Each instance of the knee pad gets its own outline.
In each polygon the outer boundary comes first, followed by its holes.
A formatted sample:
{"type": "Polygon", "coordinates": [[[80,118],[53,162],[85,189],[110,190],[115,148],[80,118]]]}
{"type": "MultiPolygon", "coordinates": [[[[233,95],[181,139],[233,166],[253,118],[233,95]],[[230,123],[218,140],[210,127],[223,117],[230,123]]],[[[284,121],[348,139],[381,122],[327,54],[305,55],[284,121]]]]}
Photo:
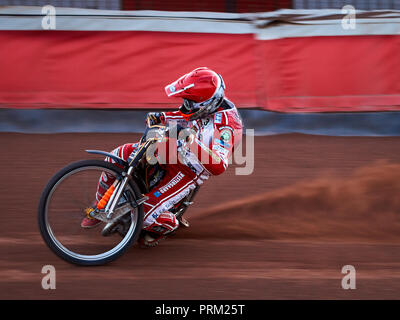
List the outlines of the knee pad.
{"type": "Polygon", "coordinates": [[[170,212],[164,212],[150,225],[145,228],[144,230],[157,233],[160,234],[166,234],[171,232],[177,229],[179,225],[179,221],[176,219],[175,215],[170,212]]]}

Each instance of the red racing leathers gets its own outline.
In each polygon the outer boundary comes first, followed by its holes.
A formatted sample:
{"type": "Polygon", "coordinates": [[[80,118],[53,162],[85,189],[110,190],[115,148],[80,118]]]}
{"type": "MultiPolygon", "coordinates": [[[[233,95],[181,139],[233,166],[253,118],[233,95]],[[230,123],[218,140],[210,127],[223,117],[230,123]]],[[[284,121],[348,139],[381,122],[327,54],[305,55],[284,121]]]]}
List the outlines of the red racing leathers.
{"type": "MultiPolygon", "coordinates": [[[[182,127],[189,128],[195,133],[191,143],[184,146],[175,143],[175,148],[170,148],[173,143],[168,144],[169,148],[166,155],[162,157],[161,166],[164,170],[164,177],[145,195],[149,198],[144,204],[145,214],[144,229],[160,226],[167,231],[173,231],[179,224],[172,216],[165,215],[166,212],[185,197],[196,185],[200,185],[211,175],[219,175],[227,169],[229,158],[234,148],[242,139],[242,122],[238,112],[233,103],[225,99],[217,111],[203,118],[192,121],[186,121],[178,111],[162,113],[161,125],[169,126],[176,124],[182,127]],[[179,151],[179,159],[171,162],[168,153],[179,151]]],[[[135,143],[121,146],[113,150],[114,154],[126,160],[139,145],[135,143]]],[[[112,182],[103,174],[99,182],[98,191],[96,196],[98,202],[112,182]]],[[[108,156],[105,161],[114,162],[108,156]]]]}

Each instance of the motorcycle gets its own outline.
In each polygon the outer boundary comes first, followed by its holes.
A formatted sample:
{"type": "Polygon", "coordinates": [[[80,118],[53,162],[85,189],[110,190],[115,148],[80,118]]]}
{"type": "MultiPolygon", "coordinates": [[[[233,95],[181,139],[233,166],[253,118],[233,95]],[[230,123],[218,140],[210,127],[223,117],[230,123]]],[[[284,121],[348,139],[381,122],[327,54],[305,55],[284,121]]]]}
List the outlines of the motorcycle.
{"type": "MultiPolygon", "coordinates": [[[[116,164],[94,159],[75,162],[62,169],[52,177],[44,189],[39,202],[38,213],[39,228],[43,239],[49,248],[58,256],[68,262],[75,264],[88,266],[103,265],[117,259],[122,255],[146,233],[143,229],[144,212],[143,203],[148,199],[145,195],[153,189],[162,176],[162,168],[159,163],[149,163],[146,153],[152,145],[163,140],[172,129],[168,126],[149,126],[140,140],[138,147],[126,161],[114,154],[98,150],[84,150],[89,153],[106,156],[114,160],[116,164]],[[106,180],[114,181],[100,201],[95,205],[93,200],[101,175],[106,180]],[[102,221],[102,228],[84,229],[80,227],[80,222],[85,215],[102,221]]],[[[183,199],[170,210],[182,225],[188,226],[186,221],[182,218],[198,190],[197,186],[183,199]]]]}

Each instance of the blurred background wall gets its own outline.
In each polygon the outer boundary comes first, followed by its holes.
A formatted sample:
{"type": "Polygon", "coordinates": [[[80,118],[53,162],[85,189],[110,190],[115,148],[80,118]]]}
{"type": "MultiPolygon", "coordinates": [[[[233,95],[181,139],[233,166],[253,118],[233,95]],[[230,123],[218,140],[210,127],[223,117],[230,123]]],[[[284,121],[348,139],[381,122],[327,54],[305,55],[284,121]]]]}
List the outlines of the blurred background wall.
{"type": "MultiPolygon", "coordinates": [[[[340,1],[331,0],[321,1],[255,1],[233,0],[191,2],[179,0],[165,1],[126,0],[122,1],[102,0],[77,1],[71,0],[25,1],[0,0],[0,5],[9,6],[0,8],[0,41],[3,45],[0,54],[0,131],[37,131],[38,119],[54,119],[55,113],[38,112],[43,109],[119,110],[121,116],[128,110],[136,117],[143,117],[144,110],[176,108],[180,101],[167,99],[163,91],[165,85],[198,66],[207,66],[222,74],[227,84],[227,95],[241,109],[254,109],[241,112],[246,123],[264,133],[298,130],[327,133],[331,132],[397,135],[398,125],[384,126],[382,118],[399,120],[400,98],[400,67],[398,56],[400,47],[400,1],[376,1],[372,0],[340,1]],[[45,17],[41,5],[51,4],[56,7],[56,30],[43,30],[42,22],[45,17]],[[345,15],[340,9],[346,4],[352,4],[356,10],[356,28],[344,28],[343,23],[345,15]],[[312,124],[317,120],[338,123],[328,130],[321,130],[321,126],[312,124]],[[364,112],[390,112],[385,117],[364,112]],[[350,112],[365,116],[362,121],[353,115],[350,122],[350,112]],[[320,113],[336,114],[335,117],[321,116],[320,113]],[[284,113],[275,117],[273,112],[284,113]],[[299,113],[298,118],[291,113],[299,113]]],[[[81,112],[79,117],[101,119],[88,111],[81,112]]],[[[43,121],[43,132],[51,131],[50,121],[43,121]]],[[[106,118],[102,123],[81,128],[105,128],[106,118]]],[[[70,130],[73,126],[59,124],[57,131],[70,130]]],[[[126,130],[118,125],[105,131],[126,130]]],[[[59,119],[70,119],[66,112],[62,117],[58,112],[59,119]]],[[[132,125],[134,131],[142,130],[136,125],[132,125]]]]}

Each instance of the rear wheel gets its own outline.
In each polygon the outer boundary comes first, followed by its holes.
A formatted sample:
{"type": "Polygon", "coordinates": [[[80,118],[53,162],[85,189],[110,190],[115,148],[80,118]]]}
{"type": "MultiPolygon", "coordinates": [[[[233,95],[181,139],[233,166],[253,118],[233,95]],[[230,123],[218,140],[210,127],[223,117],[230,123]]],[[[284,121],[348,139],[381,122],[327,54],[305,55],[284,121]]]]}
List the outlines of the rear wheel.
{"type": "Polygon", "coordinates": [[[80,227],[81,221],[86,215],[86,209],[90,208],[94,203],[100,176],[103,175],[108,182],[117,179],[121,179],[122,169],[110,163],[99,160],[84,160],[72,164],[59,171],[49,182],[42,194],[39,205],[38,216],[39,227],[42,237],[51,250],[66,261],[80,265],[102,265],[117,259],[137,240],[142,229],[144,212],[142,205],[136,207],[135,200],[139,199],[142,195],[136,183],[132,181],[127,185],[116,209],[122,214],[114,224],[110,225],[103,222],[91,230],[80,227]]]}

